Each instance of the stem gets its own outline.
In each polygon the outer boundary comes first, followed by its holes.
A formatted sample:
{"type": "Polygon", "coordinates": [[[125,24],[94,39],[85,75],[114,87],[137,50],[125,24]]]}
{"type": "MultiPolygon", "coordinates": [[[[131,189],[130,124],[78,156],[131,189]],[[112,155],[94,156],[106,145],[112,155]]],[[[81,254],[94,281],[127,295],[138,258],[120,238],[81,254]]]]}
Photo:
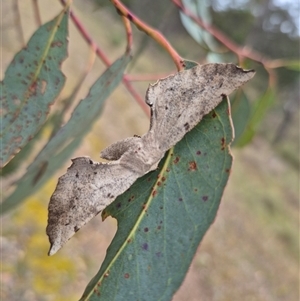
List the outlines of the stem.
{"type": "Polygon", "coordinates": [[[199,17],[195,15],[187,9],[185,7],[180,0],[172,0],[173,3],[187,16],[213,36],[227,48],[231,51],[235,53],[240,57],[246,57],[263,64],[264,63],[266,59],[263,55],[259,53],[254,51],[248,47],[241,47],[212,25],[206,23],[202,21],[199,17]]]}
{"type": "MultiPolygon", "coordinates": [[[[71,9],[70,10],[70,17],[74,24],[77,28],[86,42],[94,48],[97,55],[106,66],[108,67],[112,64],[106,55],[93,40],[92,38],[84,26],[71,9]]],[[[142,108],[146,114],[146,115],[150,116],[149,108],[147,104],[146,104],[144,100],[134,88],[126,77],[127,76],[123,76],[122,82],[133,97],[142,108]]],[[[65,4],[65,0],[60,0],[60,1],[64,6],[65,4]]]]}
{"type": "Polygon", "coordinates": [[[111,0],[112,4],[116,7],[118,13],[129,20],[134,24],[135,24],[138,29],[144,32],[151,37],[159,44],[169,53],[175,64],[178,70],[179,71],[184,69],[183,59],[182,59],[176,51],[162,34],[142,21],[125,7],[119,0],[111,0]]]}
{"type": "Polygon", "coordinates": [[[272,86],[276,83],[276,76],[272,67],[272,62],[269,58],[247,46],[242,47],[237,44],[219,30],[213,26],[204,22],[197,16],[196,16],[187,9],[185,7],[180,0],[171,0],[184,14],[190,18],[197,24],[213,36],[227,48],[238,56],[240,62],[244,58],[248,58],[259,63],[263,65],[266,70],[269,74],[270,78],[269,79],[269,84],[272,86]]]}
{"type": "Polygon", "coordinates": [[[126,77],[129,81],[157,81],[159,79],[165,78],[169,76],[171,74],[169,73],[163,73],[159,74],[127,74],[126,77]]]}
{"type": "Polygon", "coordinates": [[[130,22],[126,17],[122,16],[122,21],[123,21],[126,33],[127,41],[127,45],[126,52],[129,53],[130,53],[132,48],[133,40],[132,30],[130,22]]]}

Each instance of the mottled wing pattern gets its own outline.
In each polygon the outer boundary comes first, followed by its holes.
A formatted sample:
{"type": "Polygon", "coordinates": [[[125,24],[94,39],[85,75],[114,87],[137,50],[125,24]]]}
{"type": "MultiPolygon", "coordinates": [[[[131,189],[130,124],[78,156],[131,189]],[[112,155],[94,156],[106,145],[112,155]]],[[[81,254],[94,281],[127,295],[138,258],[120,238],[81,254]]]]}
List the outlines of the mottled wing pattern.
{"type": "Polygon", "coordinates": [[[79,229],[94,217],[114,200],[119,195],[126,191],[135,181],[140,176],[133,171],[125,168],[117,162],[109,164],[95,163],[90,159],[86,157],[82,157],[72,160],[73,163],[66,173],[59,180],[56,189],[51,198],[48,209],[48,225],[46,230],[51,245],[49,255],[56,253],[79,229]]]}
{"type": "Polygon", "coordinates": [[[228,95],[252,78],[255,72],[251,70],[246,71],[232,64],[207,64],[205,65],[200,65],[188,70],[180,72],[176,74],[160,80],[153,85],[150,85],[147,91],[146,98],[147,103],[152,107],[151,130],[154,134],[154,139],[159,141],[160,147],[165,151],[173,146],[182,139],[184,135],[198,124],[202,118],[220,103],[224,95],[228,95]]]}
{"type": "Polygon", "coordinates": [[[118,196],[124,192],[140,177],[152,170],[156,169],[165,152],[182,139],[186,133],[198,124],[204,115],[208,113],[220,103],[224,95],[229,94],[253,77],[255,72],[251,70],[246,71],[231,64],[207,64],[184,71],[160,80],[148,88],[146,96],[146,101],[151,107],[152,112],[150,130],[141,137],[132,137],[116,142],[101,152],[102,158],[113,161],[109,163],[97,163],[86,157],[76,158],[66,174],[60,177],[56,189],[51,198],[48,209],[49,213],[48,218],[47,234],[51,245],[49,255],[53,255],[84,225],[106,207],[118,196]]]}

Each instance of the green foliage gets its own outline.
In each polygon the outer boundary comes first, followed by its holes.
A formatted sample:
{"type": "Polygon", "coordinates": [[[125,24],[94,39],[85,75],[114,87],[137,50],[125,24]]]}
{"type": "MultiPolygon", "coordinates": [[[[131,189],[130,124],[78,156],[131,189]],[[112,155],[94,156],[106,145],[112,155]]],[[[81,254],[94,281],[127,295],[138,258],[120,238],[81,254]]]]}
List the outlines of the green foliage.
{"type": "Polygon", "coordinates": [[[64,162],[68,159],[70,155],[78,146],[84,136],[88,131],[95,120],[99,117],[105,100],[121,81],[123,73],[130,59],[129,55],[125,55],[124,57],[118,60],[113,64],[106,71],[93,85],[87,97],[80,102],[75,109],[70,119],[49,141],[30,166],[28,167],[27,172],[17,183],[17,187],[13,193],[1,204],[3,214],[26,199],[25,198],[33,193],[43,185],[64,162]]]}
{"type": "MultiPolygon", "coordinates": [[[[214,39],[213,36],[203,29],[187,16],[184,13],[180,12],[181,21],[183,25],[187,31],[198,44],[205,48],[207,48],[213,51],[218,51],[219,46],[214,39]]],[[[182,2],[187,9],[192,12],[195,16],[199,16],[206,24],[211,24],[212,20],[208,3],[209,1],[205,0],[201,1],[189,0],[183,0],[182,2]]]]}
{"type": "Polygon", "coordinates": [[[61,64],[67,55],[67,39],[68,31],[67,27],[68,15],[63,11],[59,16],[52,21],[47,23],[39,28],[30,40],[26,48],[20,51],[15,57],[6,71],[4,80],[1,83],[2,113],[1,118],[1,127],[0,142],[1,146],[0,163],[1,167],[7,163],[10,157],[16,153],[19,149],[24,147],[33,137],[44,123],[49,112],[49,107],[58,96],[65,82],[65,78],[60,69],[61,64]]]}
{"type": "Polygon", "coordinates": [[[223,191],[228,179],[232,161],[228,146],[232,139],[232,130],[228,112],[227,100],[225,100],[212,112],[203,119],[200,124],[185,136],[183,140],[167,153],[156,171],[146,175],[135,183],[128,191],[118,198],[108,207],[103,212],[103,217],[111,215],[118,220],[118,230],[109,248],[105,259],[99,271],[89,284],[81,300],[129,300],[133,297],[139,300],[169,300],[182,282],[192,259],[203,236],[215,218],[223,191]]]}
{"type": "MultiPolygon", "coordinates": [[[[81,300],[130,300],[134,298],[142,300],[170,300],[182,282],[201,240],[216,216],[222,194],[228,178],[232,161],[229,148],[232,138],[228,103],[224,100],[213,112],[205,117],[203,121],[169,152],[161,162],[157,170],[140,179],[104,211],[103,217],[110,215],[118,220],[118,229],[99,271],[86,288],[81,300]]],[[[4,188],[2,192],[5,198],[1,208],[2,213],[6,213],[11,209],[20,204],[29,196],[38,191],[38,197],[32,197],[13,220],[19,237],[32,248],[26,250],[23,265],[26,259],[33,268],[25,275],[34,274],[32,283],[25,282],[44,298],[77,279],[80,263],[60,253],[51,259],[46,257],[45,234],[38,233],[36,226],[45,227],[47,217],[45,205],[41,202],[49,199],[53,187],[43,188],[53,174],[68,160],[100,115],[105,101],[121,81],[124,71],[130,60],[129,54],[124,55],[113,63],[93,85],[88,95],[77,105],[68,121],[63,125],[67,117],[67,110],[75,97],[75,90],[64,102],[58,97],[65,81],[60,65],[67,55],[68,15],[63,11],[59,16],[39,28],[29,41],[27,47],[18,53],[7,70],[1,86],[1,103],[4,109],[1,113],[1,162],[7,164],[2,171],[3,178],[17,170],[21,163],[26,164],[26,173],[15,182],[15,189],[8,197],[4,188]],[[49,140],[31,163],[26,162],[34,147],[50,131],[49,140]],[[56,98],[61,110],[47,118],[49,108],[56,98]],[[55,276],[45,280],[49,274],[53,275],[64,274],[63,281],[55,276]],[[38,256],[33,255],[33,248],[38,250],[38,256]],[[28,220],[33,224],[27,225],[28,220]]],[[[249,144],[257,132],[276,95],[274,87],[268,87],[264,95],[256,100],[251,99],[249,91],[238,91],[231,102],[232,117],[235,130],[235,145],[241,147],[249,144]]],[[[183,1],[204,20],[212,22],[236,41],[243,44],[253,22],[253,15],[249,12],[236,11],[216,13],[206,7],[206,1],[183,1]]],[[[222,61],[235,61],[233,53],[218,53],[214,38],[181,13],[182,23],[186,29],[201,46],[207,49],[207,60],[222,61]]],[[[286,74],[292,74],[293,81],[299,68],[299,60],[288,60],[284,62],[283,84],[289,83],[290,79],[286,74]]],[[[238,176],[241,183],[235,191],[241,188],[240,199],[246,190],[249,194],[249,209],[253,204],[253,189],[243,185],[251,183],[251,169],[246,180],[238,176]]],[[[62,296],[54,296],[55,300],[70,300],[74,292],[63,291],[62,296]]],[[[295,48],[273,39],[283,50],[295,52],[295,48]]],[[[282,207],[278,206],[276,226],[280,227],[282,207]]],[[[269,199],[259,202],[269,207],[275,197],[270,193],[269,199]]],[[[296,255],[298,247],[291,243],[288,248],[296,255]]],[[[284,185],[284,195],[276,200],[279,204],[289,190],[284,185]]],[[[284,229],[284,238],[289,238],[290,226],[284,229]]],[[[157,19],[160,23],[166,12],[161,10],[157,19]]],[[[271,223],[274,217],[270,215],[261,219],[271,223]]],[[[193,67],[195,62],[185,61],[187,69],[193,67]]],[[[243,62],[251,69],[254,63],[248,60],[243,62]]],[[[143,41],[140,51],[149,48],[143,41]]],[[[142,9],[149,15],[148,10],[142,5],[142,9]]],[[[295,243],[294,232],[290,241],[295,243]]],[[[261,184],[260,177],[253,177],[261,184]]],[[[262,47],[264,43],[258,43],[258,47],[262,47]]],[[[105,5],[112,6],[107,0],[105,5]]],[[[262,81],[261,86],[268,85],[262,81]]]]}
{"type": "Polygon", "coordinates": [[[235,138],[233,144],[234,145],[239,142],[240,138],[244,132],[247,125],[248,124],[251,111],[251,107],[248,99],[244,92],[242,90],[238,90],[232,99],[231,102],[231,107],[232,119],[235,131],[235,138]]]}
{"type": "MultiPolygon", "coordinates": [[[[274,100],[275,96],[275,92],[270,88],[262,95],[262,97],[256,101],[252,107],[252,111],[248,119],[249,121],[244,126],[244,130],[238,141],[236,142],[236,146],[241,147],[245,146],[247,144],[251,141],[259,127],[267,111],[270,107],[274,100]]],[[[244,96],[244,105],[240,105],[240,110],[244,110],[244,114],[239,119],[240,121],[242,117],[246,118],[246,114],[248,114],[249,110],[246,106],[247,106],[246,102],[248,102],[244,96]]],[[[238,117],[235,117],[234,120],[238,120],[238,117]]],[[[241,112],[236,113],[240,114],[241,112]]]]}

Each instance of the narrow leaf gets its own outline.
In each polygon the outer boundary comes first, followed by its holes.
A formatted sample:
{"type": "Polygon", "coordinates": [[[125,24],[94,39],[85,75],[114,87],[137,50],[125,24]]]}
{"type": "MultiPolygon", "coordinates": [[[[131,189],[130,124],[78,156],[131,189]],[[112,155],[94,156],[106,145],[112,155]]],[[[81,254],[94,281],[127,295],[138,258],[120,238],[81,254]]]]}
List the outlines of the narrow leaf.
{"type": "Polygon", "coordinates": [[[268,88],[268,89],[262,96],[253,106],[252,112],[250,116],[249,121],[242,135],[239,140],[236,144],[237,147],[242,147],[249,143],[252,139],[256,133],[257,130],[267,111],[273,102],[273,101],[275,97],[275,93],[273,89],[272,88],[268,88]]]}
{"type": "Polygon", "coordinates": [[[235,137],[234,141],[232,145],[233,145],[237,144],[245,129],[249,120],[251,109],[248,98],[247,97],[244,92],[240,88],[236,93],[234,97],[231,102],[231,109],[232,119],[234,127],[235,137]]]}
{"type": "Polygon", "coordinates": [[[51,139],[28,168],[26,173],[16,184],[17,186],[15,190],[2,204],[2,213],[6,212],[23,201],[27,197],[40,188],[61,166],[78,146],[84,136],[89,130],[94,121],[98,118],[103,108],[104,102],[118,85],[122,79],[124,71],[130,60],[130,55],[124,55],[108,68],[98,80],[94,84],[91,88],[87,97],[79,102],[70,119],[51,139]]]}
{"type": "Polygon", "coordinates": [[[284,67],[286,67],[288,69],[296,71],[300,71],[300,60],[287,60],[284,65],[284,67]]]}
{"type": "Polygon", "coordinates": [[[49,112],[49,108],[59,94],[65,82],[65,78],[60,69],[63,60],[67,57],[68,14],[63,10],[56,18],[42,26],[36,31],[28,43],[27,47],[19,52],[14,58],[6,71],[4,80],[1,83],[1,125],[0,142],[1,146],[0,163],[0,167],[4,166],[19,149],[24,147],[35,135],[44,123],[49,112]]]}
{"type": "Polygon", "coordinates": [[[93,301],[100,300],[171,300],[172,296],[181,284],[199,244],[205,233],[215,218],[223,191],[226,184],[231,166],[232,160],[229,150],[229,145],[232,139],[232,130],[230,121],[228,104],[225,99],[216,109],[209,114],[172,149],[168,152],[156,171],[150,173],[141,178],[126,192],[115,200],[103,213],[103,217],[111,215],[118,220],[118,230],[112,242],[107,251],[107,255],[99,271],[87,287],[81,299],[93,301]]]}
{"type": "MultiPolygon", "coordinates": [[[[216,42],[212,36],[207,32],[203,29],[189,17],[184,14],[185,13],[180,12],[180,18],[183,25],[192,38],[201,46],[209,49],[214,51],[218,51],[218,46],[216,42]]],[[[183,5],[196,16],[199,16],[205,23],[210,24],[212,20],[209,9],[209,5],[207,0],[183,0],[183,5]]]]}

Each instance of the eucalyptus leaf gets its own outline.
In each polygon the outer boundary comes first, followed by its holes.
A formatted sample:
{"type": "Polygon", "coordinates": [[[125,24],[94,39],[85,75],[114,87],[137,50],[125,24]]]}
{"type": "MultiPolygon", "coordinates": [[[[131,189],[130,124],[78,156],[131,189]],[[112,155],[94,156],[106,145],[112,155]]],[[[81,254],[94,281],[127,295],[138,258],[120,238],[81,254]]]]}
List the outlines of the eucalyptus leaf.
{"type": "Polygon", "coordinates": [[[61,128],[56,133],[39,154],[28,168],[26,174],[19,179],[16,184],[16,188],[10,196],[2,202],[2,214],[23,202],[27,197],[39,189],[62,165],[66,161],[82,140],[84,136],[89,130],[91,126],[99,117],[105,101],[122,80],[124,71],[130,60],[130,55],[126,54],[114,62],[101,76],[94,84],[91,88],[86,98],[80,101],[73,113],[69,121],[61,128]]]}
{"type": "Polygon", "coordinates": [[[232,162],[229,146],[232,140],[232,131],[227,100],[225,99],[218,107],[209,114],[172,149],[166,155],[159,165],[158,169],[140,179],[126,192],[115,200],[103,213],[103,217],[111,215],[118,220],[118,230],[112,242],[107,251],[106,257],[98,273],[91,281],[80,300],[109,300],[113,301],[122,300],[171,300],[172,296],[179,287],[184,278],[200,242],[216,216],[222,194],[228,178],[232,162]]]}
{"type": "Polygon", "coordinates": [[[65,82],[65,77],[61,71],[61,66],[62,62],[67,56],[68,14],[63,10],[56,18],[40,27],[31,38],[26,48],[17,53],[5,73],[4,79],[1,83],[1,125],[0,142],[1,146],[0,163],[1,167],[5,165],[13,156],[31,140],[45,122],[51,106],[59,94],[63,87],[65,82]]]}

